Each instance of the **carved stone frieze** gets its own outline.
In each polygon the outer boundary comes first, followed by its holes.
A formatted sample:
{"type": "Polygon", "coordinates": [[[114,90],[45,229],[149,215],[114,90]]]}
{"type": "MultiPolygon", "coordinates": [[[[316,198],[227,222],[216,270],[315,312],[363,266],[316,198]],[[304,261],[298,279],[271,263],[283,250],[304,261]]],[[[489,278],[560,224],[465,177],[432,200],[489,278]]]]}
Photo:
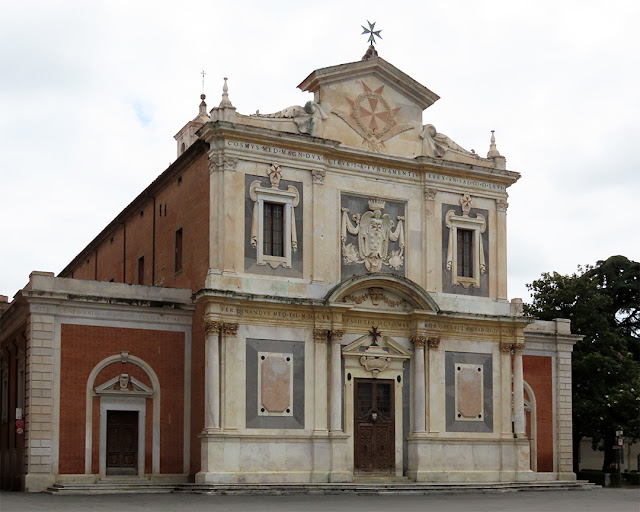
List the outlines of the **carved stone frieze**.
{"type": "Polygon", "coordinates": [[[401,307],[407,310],[409,306],[407,302],[401,299],[395,300],[388,297],[381,288],[372,287],[368,289],[367,293],[360,295],[349,294],[343,297],[342,302],[349,303],[361,304],[368,298],[374,306],[378,306],[382,302],[383,302],[390,307],[401,307]]]}

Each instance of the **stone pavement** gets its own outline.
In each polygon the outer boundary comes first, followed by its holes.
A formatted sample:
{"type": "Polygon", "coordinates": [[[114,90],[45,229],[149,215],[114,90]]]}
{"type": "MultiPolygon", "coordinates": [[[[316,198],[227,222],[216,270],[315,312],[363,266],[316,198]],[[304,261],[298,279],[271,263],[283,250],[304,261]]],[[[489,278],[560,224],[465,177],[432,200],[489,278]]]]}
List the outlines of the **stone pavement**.
{"type": "Polygon", "coordinates": [[[434,495],[355,496],[351,495],[253,496],[216,496],[176,494],[97,495],[93,496],[55,496],[44,494],[0,493],[0,512],[58,512],[113,511],[124,512],[133,511],[226,512],[241,511],[314,512],[319,511],[380,512],[384,511],[421,512],[450,512],[454,511],[481,512],[640,512],[640,489],[608,489],[597,488],[586,491],[565,491],[489,493],[434,495]]]}

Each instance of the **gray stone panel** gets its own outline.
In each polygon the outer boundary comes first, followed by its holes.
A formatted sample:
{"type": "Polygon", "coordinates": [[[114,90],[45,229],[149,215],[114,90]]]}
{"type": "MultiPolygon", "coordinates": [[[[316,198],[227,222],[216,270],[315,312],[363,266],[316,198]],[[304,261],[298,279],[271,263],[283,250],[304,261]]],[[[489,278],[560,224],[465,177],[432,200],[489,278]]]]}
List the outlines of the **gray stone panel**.
{"type": "Polygon", "coordinates": [[[446,213],[450,210],[454,210],[456,215],[462,216],[462,209],[460,205],[442,204],[442,260],[443,292],[466,295],[489,297],[489,270],[490,266],[489,255],[489,211],[484,209],[471,208],[469,217],[474,218],[480,213],[485,218],[487,226],[484,233],[481,234],[482,238],[486,268],[486,272],[480,276],[480,289],[473,286],[465,288],[460,284],[456,285],[451,284],[451,271],[446,269],[447,254],[449,239],[449,230],[446,225],[446,213]]]}
{"type": "Polygon", "coordinates": [[[282,341],[259,339],[247,339],[246,346],[246,428],[271,429],[304,429],[305,387],[304,364],[304,341],[282,341]],[[265,352],[293,354],[294,367],[293,372],[293,416],[258,416],[258,352],[265,352]]]}
{"type": "Polygon", "coordinates": [[[295,186],[299,194],[299,203],[295,210],[296,231],[298,246],[297,252],[292,250],[292,255],[291,268],[286,268],[282,266],[274,269],[269,265],[257,265],[257,249],[251,246],[251,228],[254,204],[249,195],[249,190],[250,184],[254,181],[260,181],[262,188],[271,188],[271,183],[269,178],[252,175],[245,175],[245,237],[244,241],[245,271],[251,273],[265,275],[302,278],[303,274],[303,190],[302,183],[282,179],[279,186],[280,190],[286,190],[289,185],[295,186]]]}
{"type": "Polygon", "coordinates": [[[492,366],[492,354],[476,353],[454,352],[446,351],[445,356],[446,430],[448,432],[493,432],[493,392],[492,385],[493,381],[492,366]],[[456,364],[460,363],[477,364],[483,366],[483,386],[484,408],[484,421],[460,421],[456,418],[455,395],[455,376],[456,364]]]}
{"type": "MultiPolygon", "coordinates": [[[[362,196],[342,194],[341,199],[341,208],[348,208],[350,220],[353,222],[352,215],[357,214],[362,215],[369,211],[368,201],[373,198],[370,196],[362,196]]],[[[393,229],[395,229],[398,223],[397,216],[405,217],[407,203],[387,200],[379,197],[386,202],[383,214],[388,214],[393,222],[393,229]]],[[[356,275],[365,275],[369,274],[363,263],[355,263],[346,264],[341,252],[341,279],[344,280],[356,275]]],[[[383,265],[382,272],[391,273],[402,276],[406,276],[407,263],[405,250],[405,261],[401,268],[397,270],[389,266],[383,265]]],[[[358,237],[347,233],[347,244],[353,244],[356,249],[358,248],[358,237]]],[[[399,243],[389,241],[388,254],[392,251],[399,249],[399,243]]],[[[404,225],[405,233],[405,248],[408,237],[405,221],[404,225]]],[[[340,220],[340,227],[342,222],[342,213],[341,209],[338,213],[340,220]]]]}

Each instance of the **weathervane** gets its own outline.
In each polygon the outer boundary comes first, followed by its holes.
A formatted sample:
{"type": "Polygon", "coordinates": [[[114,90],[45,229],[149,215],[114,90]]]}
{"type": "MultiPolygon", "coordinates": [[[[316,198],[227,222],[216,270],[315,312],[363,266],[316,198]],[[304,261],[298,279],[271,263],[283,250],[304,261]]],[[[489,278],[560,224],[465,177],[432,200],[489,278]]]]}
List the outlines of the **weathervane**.
{"type": "Polygon", "coordinates": [[[362,35],[363,34],[369,34],[368,41],[371,45],[375,44],[376,42],[375,37],[382,39],[381,35],[380,34],[381,30],[377,30],[377,31],[374,30],[376,22],[372,23],[367,20],[368,25],[369,23],[369,27],[368,29],[363,26],[362,25],[363,31],[362,35]]]}

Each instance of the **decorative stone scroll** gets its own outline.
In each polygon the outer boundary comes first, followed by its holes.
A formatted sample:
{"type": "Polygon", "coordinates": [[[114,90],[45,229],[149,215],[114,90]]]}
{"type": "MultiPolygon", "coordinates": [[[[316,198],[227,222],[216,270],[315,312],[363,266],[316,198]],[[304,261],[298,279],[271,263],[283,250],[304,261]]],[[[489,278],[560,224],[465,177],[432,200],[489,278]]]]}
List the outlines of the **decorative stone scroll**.
{"type": "Polygon", "coordinates": [[[404,249],[405,245],[404,232],[404,216],[397,216],[398,223],[394,231],[394,222],[388,214],[382,214],[386,203],[379,199],[368,200],[369,210],[362,215],[356,213],[352,217],[353,223],[349,217],[349,209],[342,207],[342,221],[341,236],[342,254],[345,264],[358,264],[363,263],[368,272],[381,272],[383,265],[399,270],[404,262],[404,249]],[[358,249],[351,243],[347,244],[347,234],[356,235],[358,242],[358,249]],[[389,243],[398,241],[398,249],[389,253],[389,243]]]}
{"type": "Polygon", "coordinates": [[[509,205],[506,199],[499,199],[497,200],[496,201],[496,207],[498,211],[505,211],[507,210],[509,205]]]}

